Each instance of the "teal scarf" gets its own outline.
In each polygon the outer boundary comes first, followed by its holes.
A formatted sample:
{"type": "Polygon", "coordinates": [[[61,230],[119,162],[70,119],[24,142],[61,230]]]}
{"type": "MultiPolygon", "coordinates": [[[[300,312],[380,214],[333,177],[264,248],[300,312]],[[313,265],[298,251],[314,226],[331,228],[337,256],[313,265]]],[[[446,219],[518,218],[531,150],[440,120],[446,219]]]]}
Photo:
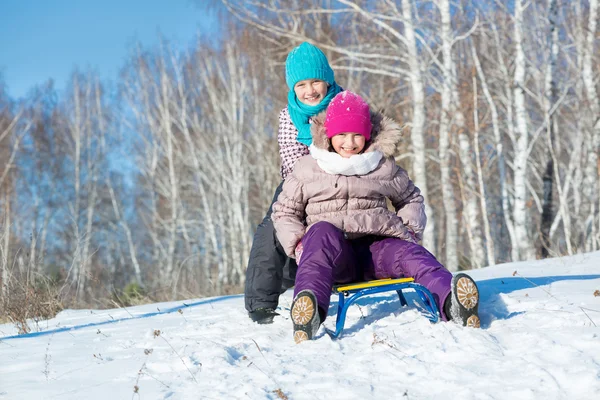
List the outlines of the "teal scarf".
{"type": "Polygon", "coordinates": [[[288,94],[288,110],[292,121],[298,131],[297,140],[302,143],[308,146],[312,143],[312,136],[311,136],[309,119],[326,109],[333,97],[343,90],[343,89],[334,82],[334,83],[329,86],[325,98],[316,106],[307,105],[299,101],[292,87],[288,94]]]}

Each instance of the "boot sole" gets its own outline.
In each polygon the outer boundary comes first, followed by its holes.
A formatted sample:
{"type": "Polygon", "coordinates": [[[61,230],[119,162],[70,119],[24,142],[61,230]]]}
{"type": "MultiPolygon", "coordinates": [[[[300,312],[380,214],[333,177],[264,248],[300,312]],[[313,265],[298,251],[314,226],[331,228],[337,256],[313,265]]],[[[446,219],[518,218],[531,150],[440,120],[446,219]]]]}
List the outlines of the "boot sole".
{"type": "Polygon", "coordinates": [[[459,308],[458,314],[462,320],[463,326],[475,328],[480,328],[480,320],[478,316],[479,292],[475,282],[467,275],[462,273],[455,276],[454,281],[454,286],[456,287],[456,291],[454,294],[456,302],[459,308]]]}
{"type": "Polygon", "coordinates": [[[476,328],[480,328],[480,320],[478,316],[476,315],[471,315],[467,320],[466,325],[467,327],[476,328]]]}
{"type": "Polygon", "coordinates": [[[312,291],[307,290],[299,293],[292,305],[291,310],[291,318],[293,323],[294,337],[295,342],[299,343],[306,340],[310,340],[314,337],[319,326],[319,318],[317,310],[317,305],[316,298],[312,292],[312,291]]]}

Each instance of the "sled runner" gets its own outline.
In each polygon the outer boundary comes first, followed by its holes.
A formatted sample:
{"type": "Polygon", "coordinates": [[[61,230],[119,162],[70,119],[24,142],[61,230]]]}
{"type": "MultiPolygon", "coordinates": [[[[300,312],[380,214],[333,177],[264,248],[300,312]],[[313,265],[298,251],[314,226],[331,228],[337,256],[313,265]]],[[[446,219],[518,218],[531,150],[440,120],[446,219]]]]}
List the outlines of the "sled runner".
{"type": "Polygon", "coordinates": [[[417,295],[421,302],[417,304],[421,312],[433,323],[437,323],[440,317],[438,309],[430,291],[423,286],[414,282],[414,278],[401,278],[399,279],[385,279],[349,284],[337,285],[333,287],[333,293],[339,296],[336,324],[336,332],[329,332],[333,338],[339,337],[343,330],[347,311],[349,307],[359,298],[363,296],[395,290],[398,294],[402,306],[407,306],[408,304],[404,295],[404,291],[414,291],[417,295]]]}

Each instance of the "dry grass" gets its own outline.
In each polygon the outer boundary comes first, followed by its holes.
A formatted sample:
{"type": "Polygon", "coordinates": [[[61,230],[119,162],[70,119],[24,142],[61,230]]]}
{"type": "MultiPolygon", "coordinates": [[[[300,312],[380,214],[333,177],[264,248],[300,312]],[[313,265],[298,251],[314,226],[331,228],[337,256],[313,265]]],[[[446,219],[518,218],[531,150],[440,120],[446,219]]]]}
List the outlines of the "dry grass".
{"type": "Polygon", "coordinates": [[[281,389],[277,389],[272,392],[273,393],[275,393],[278,398],[284,400],[288,400],[288,398],[285,394],[281,389]]]}
{"type": "Polygon", "coordinates": [[[15,268],[8,276],[7,282],[0,281],[0,285],[4,285],[4,298],[0,292],[0,324],[13,324],[17,329],[18,334],[24,334],[40,330],[39,324],[43,321],[54,317],[65,308],[79,308],[104,309],[117,307],[127,310],[128,307],[164,301],[171,301],[202,297],[212,295],[236,294],[242,292],[243,288],[238,285],[225,286],[220,288],[220,292],[214,289],[202,294],[194,292],[177,292],[173,295],[171,287],[146,288],[134,283],[127,284],[122,288],[116,288],[111,285],[102,284],[102,277],[92,275],[88,276],[88,283],[84,297],[78,299],[75,295],[75,283],[68,281],[68,276],[60,273],[45,275],[36,273],[35,277],[27,276],[27,271],[20,272],[15,268]]]}
{"type": "Polygon", "coordinates": [[[33,282],[24,282],[13,277],[6,285],[6,296],[1,299],[0,306],[0,321],[15,324],[19,334],[25,334],[31,332],[40,321],[46,320],[52,318],[63,309],[63,303],[61,299],[60,290],[48,280],[40,278],[33,282]]]}

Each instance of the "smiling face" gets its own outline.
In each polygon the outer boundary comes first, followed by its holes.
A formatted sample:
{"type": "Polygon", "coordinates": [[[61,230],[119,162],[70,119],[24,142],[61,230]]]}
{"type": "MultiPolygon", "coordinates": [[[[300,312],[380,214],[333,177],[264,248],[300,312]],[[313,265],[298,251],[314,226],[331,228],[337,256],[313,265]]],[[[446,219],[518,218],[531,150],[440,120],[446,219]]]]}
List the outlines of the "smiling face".
{"type": "Polygon", "coordinates": [[[331,138],[331,143],[335,151],[343,157],[348,158],[352,156],[361,153],[365,146],[366,140],[364,136],[359,134],[353,133],[341,133],[336,135],[331,138]]]}
{"type": "Polygon", "coordinates": [[[326,82],[318,79],[307,79],[297,82],[294,86],[294,91],[298,99],[304,104],[314,106],[319,104],[327,94],[328,87],[326,82]]]}

